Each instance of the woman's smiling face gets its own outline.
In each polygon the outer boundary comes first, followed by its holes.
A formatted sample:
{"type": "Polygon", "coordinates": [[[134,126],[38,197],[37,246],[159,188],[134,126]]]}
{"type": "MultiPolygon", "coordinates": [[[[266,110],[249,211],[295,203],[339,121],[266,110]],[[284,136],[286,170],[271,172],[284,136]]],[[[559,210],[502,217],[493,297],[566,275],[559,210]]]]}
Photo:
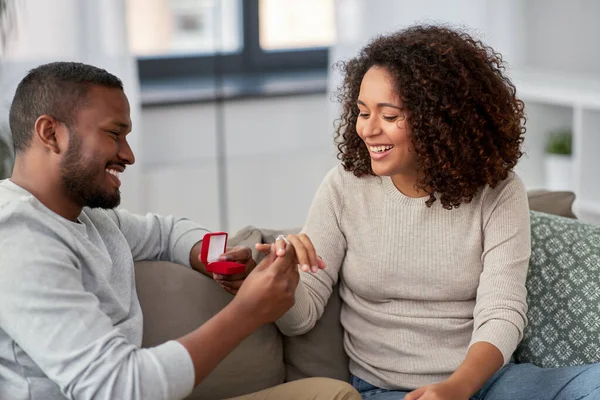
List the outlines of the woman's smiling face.
{"type": "Polygon", "coordinates": [[[378,66],[372,66],[363,77],[357,102],[359,113],[356,124],[356,131],[366,145],[369,152],[373,172],[379,176],[410,175],[416,175],[417,158],[412,148],[410,137],[410,130],[407,124],[405,112],[399,95],[396,91],[392,75],[385,68],[378,66]]]}

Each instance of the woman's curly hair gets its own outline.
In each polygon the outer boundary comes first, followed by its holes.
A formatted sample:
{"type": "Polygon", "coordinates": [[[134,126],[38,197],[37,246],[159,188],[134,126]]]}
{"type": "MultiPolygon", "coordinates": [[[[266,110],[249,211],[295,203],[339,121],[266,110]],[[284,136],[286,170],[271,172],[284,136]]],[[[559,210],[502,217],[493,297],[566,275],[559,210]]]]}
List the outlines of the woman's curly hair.
{"type": "Polygon", "coordinates": [[[444,208],[451,209],[471,201],[485,184],[493,187],[506,178],[522,155],[521,148],[525,131],[524,103],[516,97],[516,88],[504,74],[504,67],[501,55],[466,33],[445,27],[419,25],[388,35],[378,37],[363,48],[356,58],[336,64],[345,77],[336,95],[343,107],[341,116],[337,123],[335,138],[339,152],[338,157],[347,171],[352,171],[355,176],[373,175],[368,149],[355,130],[359,111],[356,104],[363,76],[373,66],[383,67],[391,73],[395,81],[395,88],[402,101],[411,135],[411,141],[417,156],[417,166],[423,177],[417,183],[416,187],[429,193],[428,206],[432,205],[438,195],[444,208]]]}

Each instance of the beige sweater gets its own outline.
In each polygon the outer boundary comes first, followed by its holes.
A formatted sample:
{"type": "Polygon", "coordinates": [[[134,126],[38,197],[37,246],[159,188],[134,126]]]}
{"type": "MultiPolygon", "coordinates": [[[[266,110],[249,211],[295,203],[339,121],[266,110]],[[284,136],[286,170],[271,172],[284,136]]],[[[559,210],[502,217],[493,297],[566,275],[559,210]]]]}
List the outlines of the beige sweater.
{"type": "Polygon", "coordinates": [[[488,342],[500,349],[507,363],[522,337],[527,312],[525,283],[530,253],[530,237],[528,203],[524,185],[514,173],[493,189],[486,187],[469,203],[452,210],[443,209],[438,199],[430,209],[425,204],[426,198],[408,198],[397,190],[389,177],[356,177],[339,166],[328,172],[315,197],[304,230],[313,242],[318,253],[326,262],[328,268],[315,274],[301,273],[302,284],[298,286],[295,306],[276,323],[285,335],[298,335],[309,331],[320,317],[336,283],[340,279],[340,292],[343,302],[341,321],[345,331],[344,345],[350,360],[351,373],[378,387],[393,389],[412,389],[446,379],[462,362],[470,345],[477,342],[488,342]]]}

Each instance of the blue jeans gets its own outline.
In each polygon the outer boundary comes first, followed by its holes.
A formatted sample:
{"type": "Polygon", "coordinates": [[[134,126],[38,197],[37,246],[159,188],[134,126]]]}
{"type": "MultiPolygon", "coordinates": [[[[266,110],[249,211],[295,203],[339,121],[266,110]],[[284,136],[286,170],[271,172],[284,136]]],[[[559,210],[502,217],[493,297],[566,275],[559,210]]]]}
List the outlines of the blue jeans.
{"type": "MultiPolygon", "coordinates": [[[[505,366],[499,371],[485,384],[481,390],[471,397],[471,400],[593,400],[600,399],[600,363],[564,368],[543,368],[537,367],[532,364],[511,364],[505,366]]],[[[374,400],[401,400],[411,391],[391,390],[378,388],[357,377],[351,376],[351,383],[360,393],[363,399],[374,400]]]]}

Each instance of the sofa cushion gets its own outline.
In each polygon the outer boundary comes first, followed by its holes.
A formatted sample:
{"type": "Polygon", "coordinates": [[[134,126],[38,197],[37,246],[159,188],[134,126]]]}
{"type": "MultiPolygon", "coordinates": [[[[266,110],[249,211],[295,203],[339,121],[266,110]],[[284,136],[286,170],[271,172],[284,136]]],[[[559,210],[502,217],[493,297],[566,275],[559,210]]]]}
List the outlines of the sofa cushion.
{"type": "Polygon", "coordinates": [[[572,210],[572,206],[575,199],[575,194],[572,192],[562,191],[533,190],[528,192],[528,196],[529,206],[531,210],[571,218],[576,218],[576,217],[572,210]]]}
{"type": "Polygon", "coordinates": [[[342,303],[337,285],[336,285],[321,317],[313,329],[303,335],[290,337],[283,336],[285,363],[286,361],[286,382],[309,377],[327,377],[346,381],[350,380],[349,359],[344,349],[343,340],[344,331],[340,321],[340,316],[342,303]]]}
{"type": "Polygon", "coordinates": [[[529,311],[528,315],[529,323],[525,331],[523,340],[518,347],[514,357],[519,362],[530,362],[543,367],[558,367],[600,362],[600,226],[583,223],[577,220],[531,211],[531,222],[532,252],[527,281],[529,311]]]}
{"type": "MultiPolygon", "coordinates": [[[[340,315],[342,302],[336,285],[326,307],[323,315],[312,330],[303,335],[283,338],[284,357],[286,365],[286,382],[309,377],[328,377],[348,381],[349,379],[348,359],[343,346],[343,329],[340,322],[340,315]]],[[[256,243],[273,243],[279,234],[285,235],[299,232],[300,228],[290,229],[259,229],[249,225],[236,233],[229,241],[229,245],[249,247],[253,249],[256,243]]],[[[263,257],[257,255],[258,261],[263,257]]]]}
{"type": "MultiPolygon", "coordinates": [[[[144,317],[143,347],[151,347],[182,336],[196,329],[226,306],[233,297],[224,291],[211,279],[187,267],[164,262],[138,262],[136,266],[136,285],[144,317]]],[[[228,398],[260,390],[283,383],[285,374],[281,336],[275,326],[271,324],[260,328],[238,346],[193,392],[189,399],[217,399],[228,398]]]]}

